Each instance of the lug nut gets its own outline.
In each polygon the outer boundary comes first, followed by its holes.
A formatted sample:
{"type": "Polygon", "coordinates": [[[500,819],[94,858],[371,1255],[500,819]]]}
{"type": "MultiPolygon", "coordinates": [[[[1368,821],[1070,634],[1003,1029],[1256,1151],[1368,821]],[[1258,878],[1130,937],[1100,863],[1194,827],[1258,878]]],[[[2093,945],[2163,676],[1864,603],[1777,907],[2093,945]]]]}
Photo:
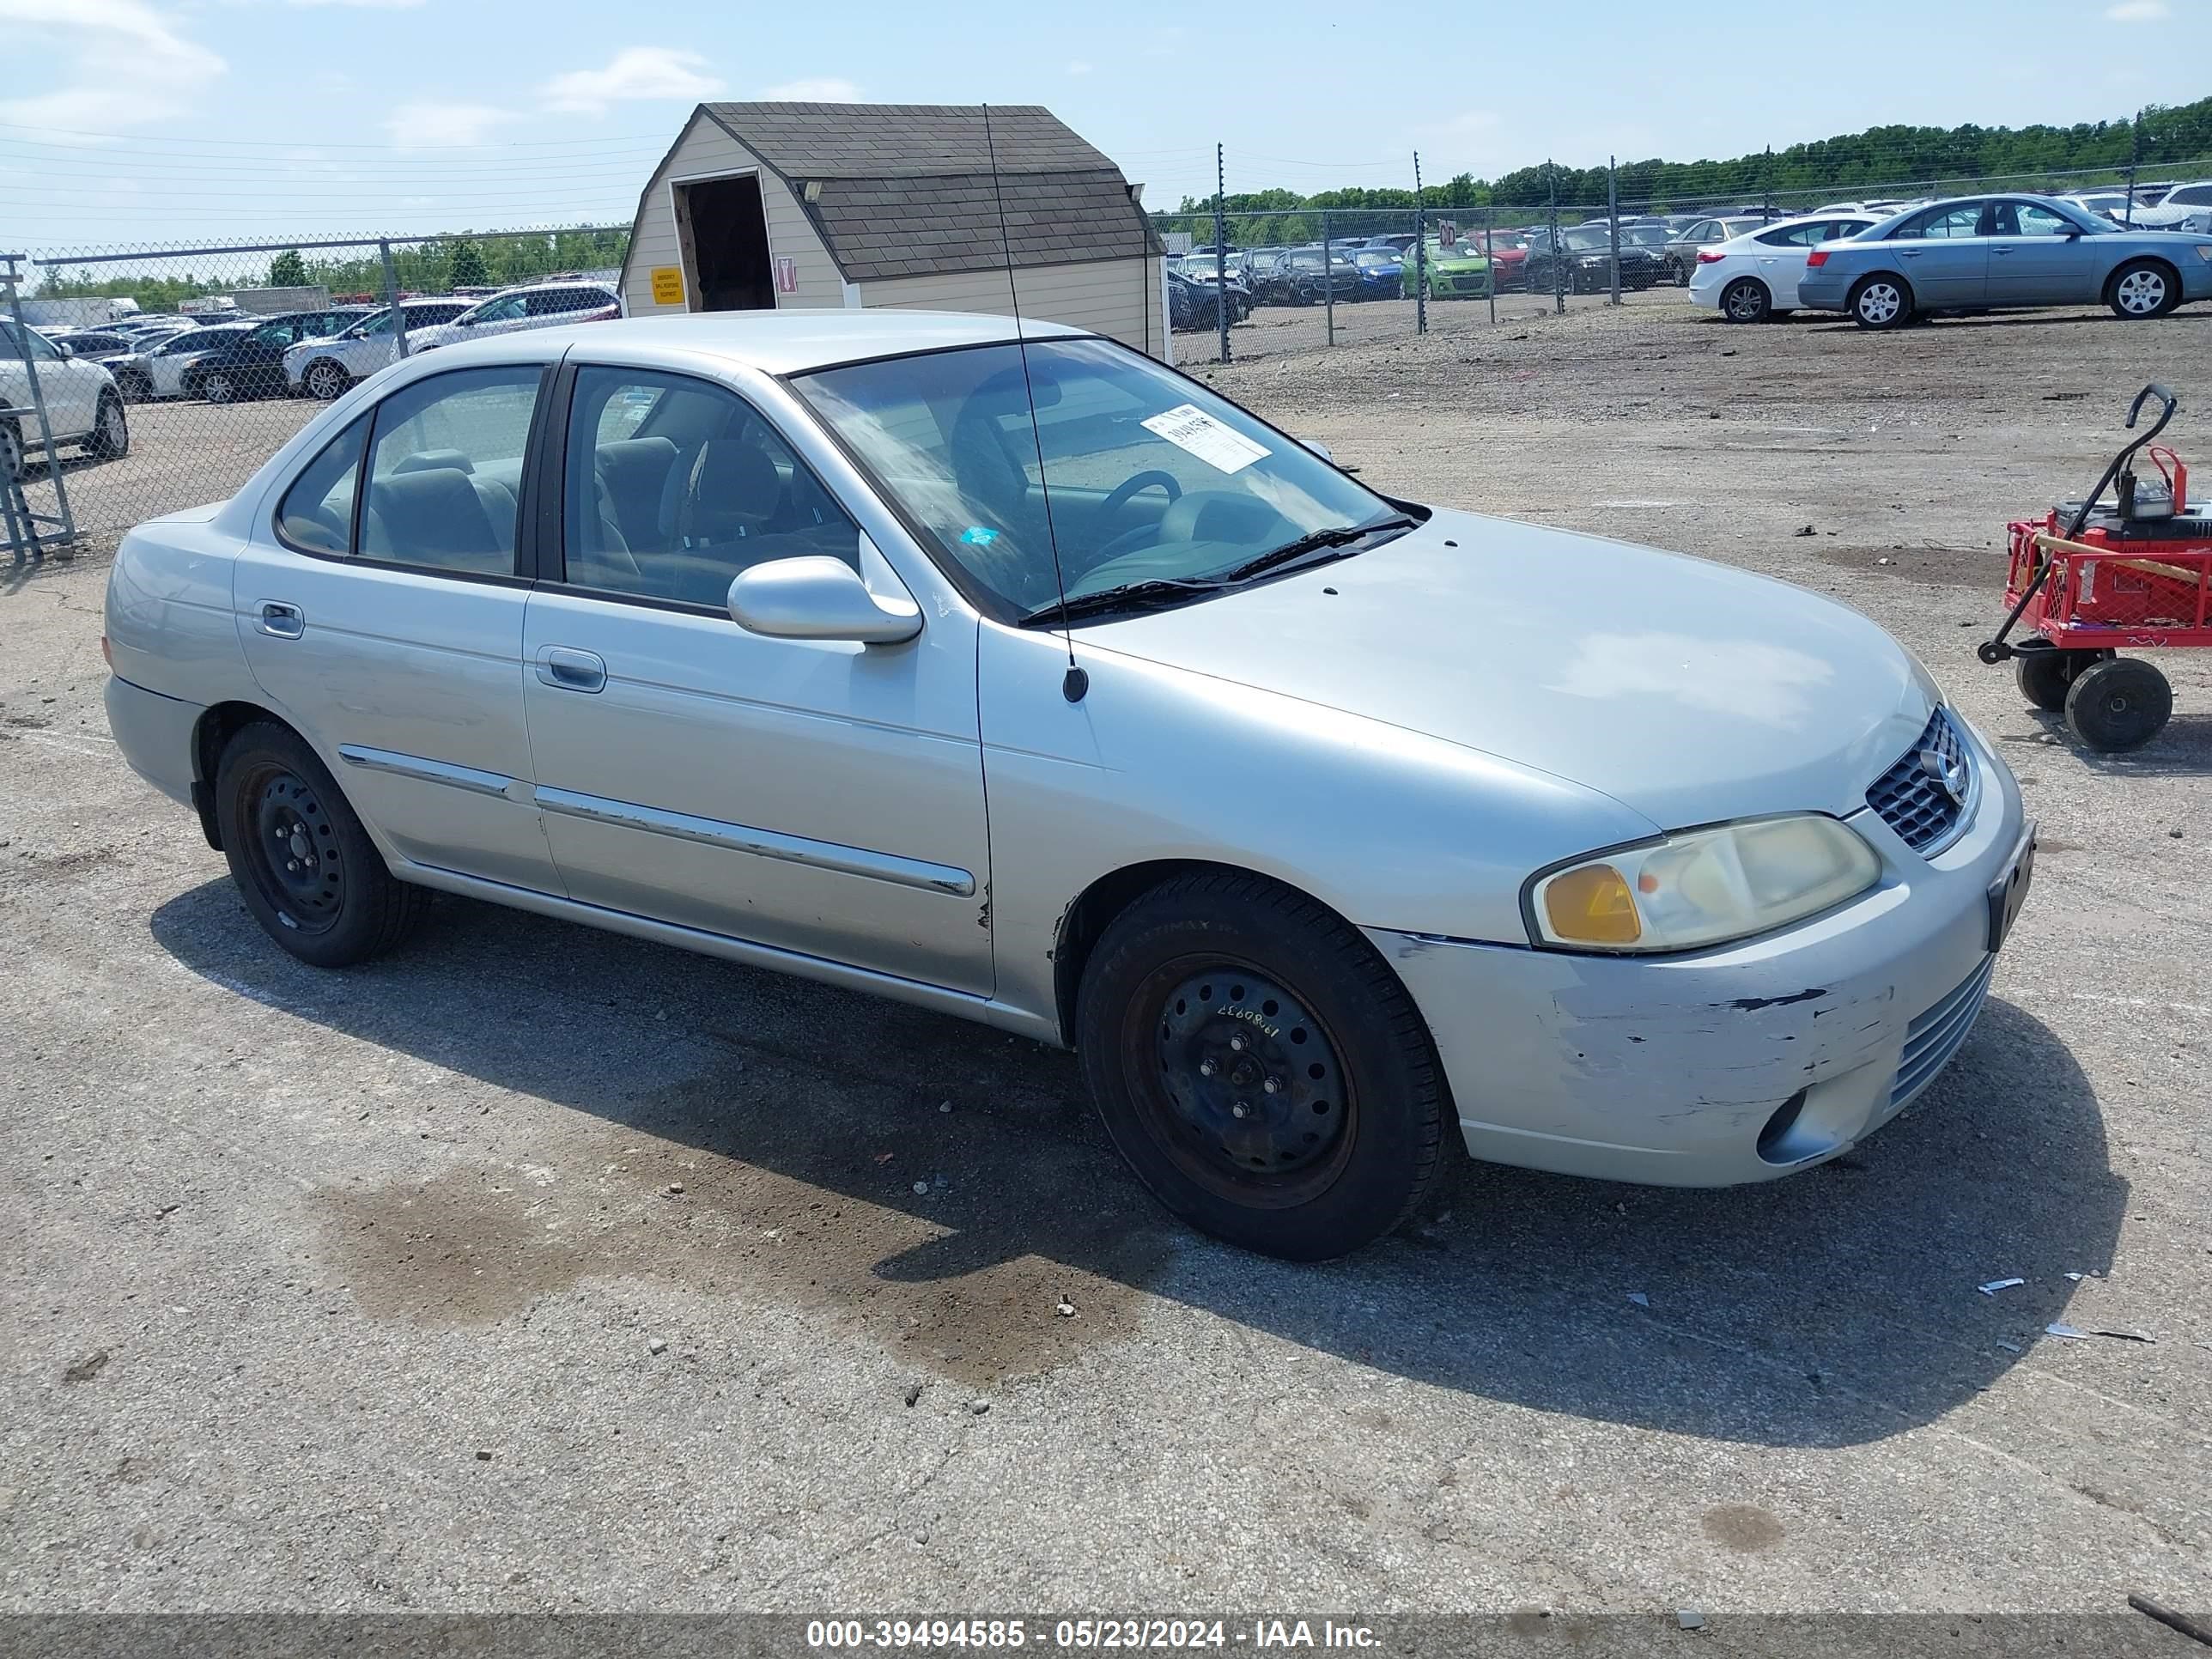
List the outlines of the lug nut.
{"type": "Polygon", "coordinates": [[[1200,1075],[1209,1077],[1214,1075],[1217,1068],[1214,1061],[1211,1058],[1201,1060],[1198,1068],[1200,1075]]]}
{"type": "Polygon", "coordinates": [[[1266,1093],[1272,1095],[1280,1092],[1282,1085],[1279,1080],[1272,1076],[1264,1080],[1263,1087],[1266,1093]]]}
{"type": "Polygon", "coordinates": [[[1230,1046],[1232,1051],[1243,1053],[1246,1046],[1243,1037],[1240,1036],[1231,1036],[1230,1046]]]}
{"type": "Polygon", "coordinates": [[[1248,1116],[1250,1109],[1247,1103],[1240,1101],[1235,1103],[1232,1109],[1232,1113],[1235,1117],[1241,1120],[1248,1116]]]}

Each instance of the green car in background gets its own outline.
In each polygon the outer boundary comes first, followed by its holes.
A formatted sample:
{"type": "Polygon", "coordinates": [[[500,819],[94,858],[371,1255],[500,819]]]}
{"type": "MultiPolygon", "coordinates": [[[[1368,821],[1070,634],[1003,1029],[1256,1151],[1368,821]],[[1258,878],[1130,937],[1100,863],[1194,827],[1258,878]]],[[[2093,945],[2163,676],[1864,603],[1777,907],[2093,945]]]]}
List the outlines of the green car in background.
{"type": "MultiPolygon", "coordinates": [[[[1425,276],[1431,299],[1486,298],[1491,294],[1492,276],[1490,259],[1472,243],[1464,240],[1449,243],[1428,242],[1425,251],[1425,276]]],[[[1403,297],[1414,298],[1420,278],[1415,261],[1409,255],[1404,263],[1403,297]]]]}

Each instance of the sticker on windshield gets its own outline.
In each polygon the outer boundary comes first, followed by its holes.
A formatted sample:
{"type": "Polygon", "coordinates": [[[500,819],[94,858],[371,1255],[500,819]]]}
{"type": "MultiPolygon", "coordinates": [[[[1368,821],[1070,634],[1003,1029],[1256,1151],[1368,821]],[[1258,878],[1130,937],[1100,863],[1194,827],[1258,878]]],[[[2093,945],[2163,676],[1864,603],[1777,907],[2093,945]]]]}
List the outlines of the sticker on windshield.
{"type": "Polygon", "coordinates": [[[997,538],[1000,533],[997,530],[982,526],[971,526],[963,532],[959,538],[964,544],[980,546],[988,546],[997,538]]]}
{"type": "Polygon", "coordinates": [[[1232,475],[1272,452],[1220,422],[1195,406],[1186,404],[1143,421],[1140,424],[1218,471],[1232,475]]]}

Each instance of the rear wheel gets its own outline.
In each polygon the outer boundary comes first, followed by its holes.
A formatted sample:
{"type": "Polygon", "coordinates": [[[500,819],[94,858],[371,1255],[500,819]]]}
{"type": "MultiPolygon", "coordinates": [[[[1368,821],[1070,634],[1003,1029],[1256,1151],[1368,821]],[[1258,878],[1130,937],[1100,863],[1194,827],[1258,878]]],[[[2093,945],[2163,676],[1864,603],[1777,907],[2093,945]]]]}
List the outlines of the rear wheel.
{"type": "Polygon", "coordinates": [[[2112,309],[2124,319],[2142,319],[2162,316],[2174,308],[2180,301],[2179,285],[2171,269],[2154,259],[2140,259],[2123,266],[2114,275],[2106,295],[2112,309]]]}
{"type": "Polygon", "coordinates": [[[1730,283],[1721,295],[1720,309],[1724,318],[1731,323],[1753,324],[1765,321],[1771,313],[1771,295],[1764,283],[1755,278],[1745,277],[1730,283]]]}
{"type": "Polygon", "coordinates": [[[0,482],[19,483],[24,476],[26,459],[20,428],[11,422],[0,421],[0,482]]]}
{"type": "Polygon", "coordinates": [[[100,393],[95,429],[85,446],[88,453],[100,459],[117,459],[127,454],[130,445],[129,429],[123,402],[118,392],[107,389],[100,393]]]}
{"type": "Polygon", "coordinates": [[[1854,319],[1863,328],[1878,331],[1899,327],[1910,319],[1913,310],[1911,295],[1902,279],[1884,274],[1864,278],[1852,291],[1848,303],[1854,319]]]}
{"type": "Polygon", "coordinates": [[[1167,1208],[1195,1227],[1240,1246],[1290,1260],[1321,1260],[1353,1251],[1400,1224],[1429,1188],[1438,1170],[1448,1111],[1440,1071],[1424,1021],[1395,975],[1362,935],[1313,901],[1258,877],[1225,872],[1177,877],[1139,901],[1108,927],[1085,974],[1078,1003],[1078,1036],[1087,1079],[1108,1132],[1140,1179],[1167,1208]]]}
{"type": "Polygon", "coordinates": [[[127,372],[115,376],[118,392],[126,404],[149,401],[152,396],[151,382],[143,373],[127,372]]]}
{"type": "Polygon", "coordinates": [[[2142,659],[2115,658],[2090,665],[2075,678],[2066,696],[2065,716],[2069,727],[2085,745],[2101,752],[2124,752],[2147,744],[2166,724],[2172,711],[2171,686],[2160,671],[2142,659]]]}
{"type": "Polygon", "coordinates": [[[218,824],[233,878],[248,909],[272,939],[297,958],[322,968],[345,967],[380,956],[401,942],[428,906],[428,892],[396,879],[333,779],[307,743],[289,728],[271,721],[257,721],[234,734],[222,753],[215,783],[218,824]]]}

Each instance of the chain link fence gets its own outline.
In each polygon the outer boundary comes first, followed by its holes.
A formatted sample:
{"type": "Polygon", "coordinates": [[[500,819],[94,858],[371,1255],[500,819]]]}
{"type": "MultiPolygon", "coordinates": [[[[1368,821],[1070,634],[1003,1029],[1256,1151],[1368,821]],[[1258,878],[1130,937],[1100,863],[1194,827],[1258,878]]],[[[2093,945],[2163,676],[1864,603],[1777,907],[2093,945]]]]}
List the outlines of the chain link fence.
{"type": "Polygon", "coordinates": [[[0,261],[0,497],[26,525],[14,534],[0,521],[0,538],[22,546],[35,530],[41,551],[65,552],[71,536],[107,536],[149,517],[230,495],[325,403],[399,357],[510,331],[619,316],[617,278],[629,227],[589,226],[452,236],[365,238],[233,246],[77,249],[0,261]]]}

